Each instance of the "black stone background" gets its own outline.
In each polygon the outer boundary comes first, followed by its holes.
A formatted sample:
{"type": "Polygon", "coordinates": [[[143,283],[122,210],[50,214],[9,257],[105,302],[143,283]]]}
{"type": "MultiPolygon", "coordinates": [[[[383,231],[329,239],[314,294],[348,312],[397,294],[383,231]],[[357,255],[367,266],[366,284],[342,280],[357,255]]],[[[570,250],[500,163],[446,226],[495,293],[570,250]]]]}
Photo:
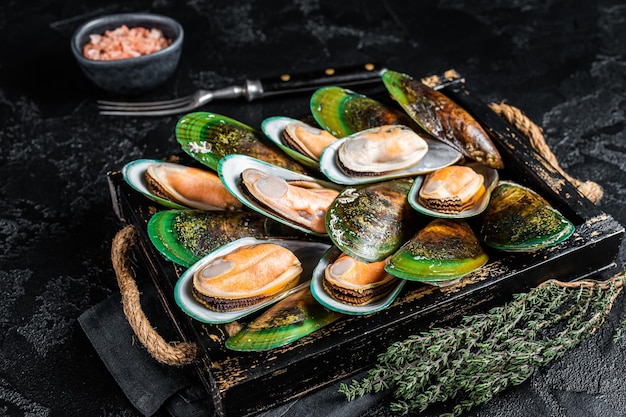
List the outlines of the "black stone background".
{"type": "MultiPolygon", "coordinates": [[[[123,11],[152,11],[179,19],[187,32],[182,60],[174,78],[148,98],[164,98],[188,93],[199,87],[219,87],[235,81],[285,72],[375,60],[418,77],[455,69],[465,77],[471,91],[484,102],[506,102],[524,110],[542,128],[561,165],[574,177],[596,181],[605,189],[599,207],[626,225],[626,122],[626,4],[619,0],[554,0],[328,1],[286,0],[276,1],[130,0],[116,3],[97,0],[5,0],[0,5],[0,284],[0,416],[139,416],[117,386],[76,321],[83,312],[118,292],[109,257],[111,239],[120,226],[112,211],[105,175],[134,159],[160,157],[178,151],[174,136],[176,117],[150,118],[99,117],[94,99],[106,96],[82,76],[69,51],[69,36],[88,17],[123,11]]],[[[625,340],[613,346],[610,339],[626,305],[621,295],[607,323],[596,334],[520,386],[509,389],[467,416],[626,416],[625,340]]],[[[280,114],[297,115],[306,113],[307,97],[300,97],[251,103],[241,101],[211,104],[204,108],[257,126],[264,117],[280,114]]],[[[343,415],[389,416],[384,398],[365,410],[343,407],[343,415]]],[[[318,396],[343,404],[334,387],[318,396]]],[[[275,411],[283,415],[302,415],[295,405],[275,411]]],[[[618,260],[623,263],[626,253],[622,246],[618,260]]]]}

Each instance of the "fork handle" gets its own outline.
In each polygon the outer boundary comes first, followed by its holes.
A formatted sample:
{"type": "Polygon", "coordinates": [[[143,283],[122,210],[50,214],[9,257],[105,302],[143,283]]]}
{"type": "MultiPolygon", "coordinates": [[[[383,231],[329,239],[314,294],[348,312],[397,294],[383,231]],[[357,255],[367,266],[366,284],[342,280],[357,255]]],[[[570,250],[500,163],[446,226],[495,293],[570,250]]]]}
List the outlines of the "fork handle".
{"type": "Polygon", "coordinates": [[[327,68],[323,70],[291,74],[287,73],[278,76],[263,78],[256,80],[247,80],[246,87],[245,97],[250,101],[260,98],[299,92],[310,91],[324,86],[333,85],[348,86],[362,84],[372,84],[380,81],[380,78],[385,69],[377,64],[373,63],[366,63],[366,64],[343,67],[331,68],[327,68]]]}

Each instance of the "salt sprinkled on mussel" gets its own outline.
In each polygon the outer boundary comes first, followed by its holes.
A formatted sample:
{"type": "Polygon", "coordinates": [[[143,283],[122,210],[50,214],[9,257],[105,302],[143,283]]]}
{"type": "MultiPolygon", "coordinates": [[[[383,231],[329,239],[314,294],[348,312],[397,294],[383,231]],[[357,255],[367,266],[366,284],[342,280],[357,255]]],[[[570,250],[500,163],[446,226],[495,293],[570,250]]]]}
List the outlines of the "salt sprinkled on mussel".
{"type": "Polygon", "coordinates": [[[445,213],[459,213],[474,206],[485,192],[484,181],[484,177],[468,166],[453,165],[441,169],[427,175],[419,191],[419,200],[427,209],[445,213]]]}
{"type": "Polygon", "coordinates": [[[288,248],[272,243],[261,243],[244,246],[213,260],[196,271],[193,277],[192,292],[194,298],[209,309],[217,311],[228,311],[245,308],[259,303],[293,287],[298,283],[302,268],[300,261],[288,248]]]}
{"type": "Polygon", "coordinates": [[[273,212],[282,217],[297,223],[317,233],[326,233],[325,218],[327,210],[339,192],[335,190],[326,188],[314,181],[298,180],[287,180],[264,172],[254,168],[245,168],[241,174],[242,184],[245,189],[253,198],[273,212]]]}
{"type": "Polygon", "coordinates": [[[197,168],[166,162],[147,165],[145,176],[148,190],[158,197],[192,208],[203,210],[238,210],[243,206],[224,186],[218,176],[214,173],[197,168]]]}
{"type": "Polygon", "coordinates": [[[483,266],[488,261],[488,256],[484,251],[473,231],[465,220],[447,219],[435,219],[429,223],[393,254],[385,266],[385,270],[391,274],[404,279],[419,281],[436,285],[444,285],[452,280],[456,280],[483,266]]]}
{"type": "Polygon", "coordinates": [[[411,129],[401,125],[386,125],[362,131],[348,137],[337,151],[338,164],[347,174],[363,176],[374,175],[381,175],[393,171],[405,169],[418,163],[426,154],[428,150],[428,143],[411,129]]]}
{"type": "Polygon", "coordinates": [[[431,135],[456,149],[467,157],[495,169],[502,169],[504,165],[500,155],[487,133],[477,121],[463,108],[442,93],[429,87],[408,75],[388,70],[382,76],[383,82],[391,95],[407,113],[416,122],[431,135]]]}
{"type": "Polygon", "coordinates": [[[487,245],[503,251],[520,252],[528,252],[552,246],[561,242],[571,236],[575,229],[574,225],[537,193],[530,189],[510,181],[500,181],[492,193],[490,202],[482,217],[480,236],[487,245]]]}
{"type": "Polygon", "coordinates": [[[325,147],[337,140],[337,138],[325,130],[310,125],[301,121],[293,121],[286,125],[282,136],[283,142],[293,149],[307,156],[316,161],[319,161],[320,156],[325,147]]]}
{"type": "Polygon", "coordinates": [[[331,297],[343,303],[351,305],[365,305],[383,297],[397,285],[397,278],[389,274],[384,270],[385,260],[369,263],[362,262],[346,255],[342,254],[331,264],[326,267],[323,280],[323,288],[331,297]]]}

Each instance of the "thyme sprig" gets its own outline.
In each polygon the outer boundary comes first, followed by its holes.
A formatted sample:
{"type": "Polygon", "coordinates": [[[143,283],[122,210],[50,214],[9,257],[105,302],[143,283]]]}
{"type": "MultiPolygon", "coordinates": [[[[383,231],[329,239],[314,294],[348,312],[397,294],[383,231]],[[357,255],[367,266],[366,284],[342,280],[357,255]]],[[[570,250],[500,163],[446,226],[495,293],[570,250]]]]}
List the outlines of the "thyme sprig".
{"type": "Polygon", "coordinates": [[[495,395],[510,386],[522,383],[540,367],[561,356],[599,328],[607,317],[626,280],[626,271],[606,281],[591,281],[566,282],[548,280],[527,293],[513,295],[513,301],[484,313],[465,317],[459,326],[426,331],[390,345],[386,351],[378,356],[376,364],[361,381],[354,380],[349,384],[341,384],[339,391],[344,393],[348,400],[373,392],[393,389],[392,411],[404,414],[411,410],[422,412],[431,405],[439,403],[449,407],[442,417],[457,416],[475,406],[487,402],[495,395]]]}

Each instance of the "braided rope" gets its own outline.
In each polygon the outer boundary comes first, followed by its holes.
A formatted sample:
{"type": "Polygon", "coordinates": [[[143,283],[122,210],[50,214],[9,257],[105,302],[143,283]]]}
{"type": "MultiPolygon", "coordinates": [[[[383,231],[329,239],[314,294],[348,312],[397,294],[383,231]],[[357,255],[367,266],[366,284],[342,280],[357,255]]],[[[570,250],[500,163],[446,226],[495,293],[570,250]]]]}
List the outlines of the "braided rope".
{"type": "Polygon", "coordinates": [[[123,310],[132,329],[139,340],[143,344],[154,359],[164,364],[171,365],[185,365],[193,362],[197,353],[197,346],[192,343],[184,343],[171,344],[164,340],[151,325],[149,320],[143,311],[140,302],[140,294],[129,266],[128,254],[136,240],[136,230],[130,225],[125,227],[117,233],[113,240],[111,254],[113,265],[122,297],[123,310]]]}
{"type": "Polygon", "coordinates": [[[567,179],[578,188],[580,193],[594,203],[597,203],[603,195],[603,191],[600,185],[591,181],[581,181],[572,177],[561,168],[556,157],[552,152],[546,142],[541,129],[528,118],[520,109],[504,103],[492,103],[488,106],[497,114],[519,130],[523,134],[528,138],[533,148],[538,152],[556,169],[567,179]]]}
{"type": "MultiPolygon", "coordinates": [[[[118,232],[113,241],[111,256],[122,298],[123,309],[129,323],[139,340],[157,361],[169,365],[185,365],[193,362],[197,354],[197,346],[192,343],[181,343],[175,344],[169,343],[162,338],[151,325],[141,307],[139,292],[128,265],[127,254],[134,243],[136,238],[136,232],[133,226],[129,225],[118,232]]],[[[489,108],[516,128],[529,139],[532,146],[566,178],[578,188],[580,193],[596,204],[603,195],[602,188],[596,183],[589,181],[583,182],[572,177],[562,170],[556,158],[549,148],[542,133],[540,128],[524,115],[522,111],[512,106],[502,103],[498,104],[492,103],[489,108]]]]}

